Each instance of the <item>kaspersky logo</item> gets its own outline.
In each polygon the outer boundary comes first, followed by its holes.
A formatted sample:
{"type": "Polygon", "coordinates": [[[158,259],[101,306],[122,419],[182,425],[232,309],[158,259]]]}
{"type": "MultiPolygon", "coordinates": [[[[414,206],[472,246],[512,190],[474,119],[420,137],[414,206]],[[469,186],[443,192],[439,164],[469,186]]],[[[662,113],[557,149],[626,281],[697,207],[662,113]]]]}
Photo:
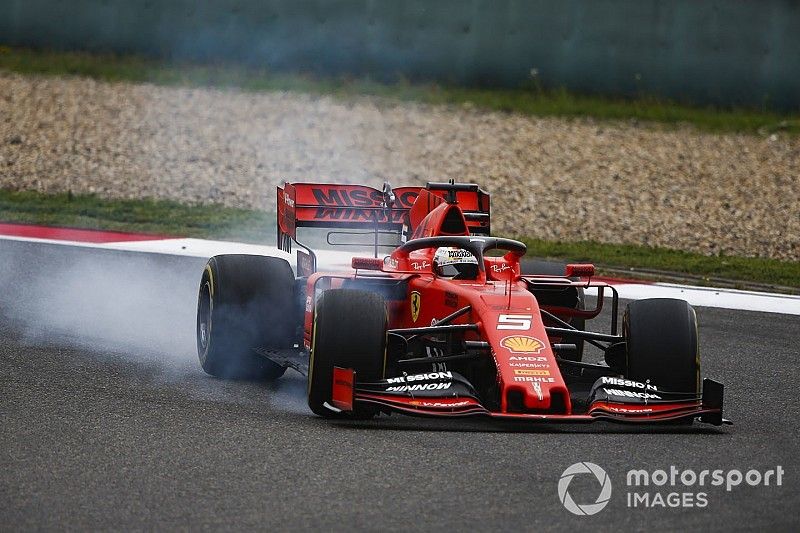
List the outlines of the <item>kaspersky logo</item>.
{"type": "Polygon", "coordinates": [[[528,336],[516,335],[506,337],[501,340],[501,345],[509,350],[513,353],[536,354],[540,353],[544,348],[544,343],[538,339],[528,336]]]}

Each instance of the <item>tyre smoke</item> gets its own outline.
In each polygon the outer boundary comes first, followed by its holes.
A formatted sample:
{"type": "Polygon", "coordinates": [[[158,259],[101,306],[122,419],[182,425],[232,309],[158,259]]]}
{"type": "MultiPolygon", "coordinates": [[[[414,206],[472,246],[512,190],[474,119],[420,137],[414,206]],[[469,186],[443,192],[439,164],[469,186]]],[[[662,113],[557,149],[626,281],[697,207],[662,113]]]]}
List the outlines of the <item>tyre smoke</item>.
{"type": "Polygon", "coordinates": [[[196,364],[195,335],[195,321],[197,286],[204,259],[199,258],[177,257],[156,254],[128,253],[34,243],[0,241],[0,301],[4,318],[22,338],[23,342],[75,347],[96,352],[113,352],[138,358],[156,358],[169,364],[182,363],[196,364]]]}

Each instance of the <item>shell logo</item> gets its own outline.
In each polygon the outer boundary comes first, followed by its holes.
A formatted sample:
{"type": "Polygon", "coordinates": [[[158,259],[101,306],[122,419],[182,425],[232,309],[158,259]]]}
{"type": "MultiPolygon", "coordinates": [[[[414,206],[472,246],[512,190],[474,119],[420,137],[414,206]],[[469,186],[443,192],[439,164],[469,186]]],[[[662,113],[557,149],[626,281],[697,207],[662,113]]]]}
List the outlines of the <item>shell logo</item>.
{"type": "Polygon", "coordinates": [[[501,345],[514,353],[537,354],[541,352],[544,348],[544,343],[538,339],[528,336],[516,335],[503,338],[501,341],[501,345]]]}

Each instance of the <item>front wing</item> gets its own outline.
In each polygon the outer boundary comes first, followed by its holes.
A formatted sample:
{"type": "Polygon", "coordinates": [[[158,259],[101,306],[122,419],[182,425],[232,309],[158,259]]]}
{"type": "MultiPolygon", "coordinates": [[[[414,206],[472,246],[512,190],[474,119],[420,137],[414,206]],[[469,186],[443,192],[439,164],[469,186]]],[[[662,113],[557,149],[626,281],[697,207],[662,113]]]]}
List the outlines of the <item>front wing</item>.
{"type": "Polygon", "coordinates": [[[723,385],[710,379],[704,379],[701,396],[676,393],[666,393],[667,399],[658,400],[633,398],[619,399],[599,399],[591,402],[585,414],[502,413],[490,410],[483,406],[466,380],[457,378],[444,390],[431,385],[426,388],[418,388],[414,392],[408,385],[404,387],[384,380],[372,383],[357,383],[355,370],[335,367],[333,373],[332,404],[327,407],[336,412],[352,412],[357,404],[378,406],[383,409],[408,415],[446,418],[480,416],[496,419],[546,422],[587,423],[602,420],[629,423],[654,423],[698,419],[703,422],[715,425],[731,424],[722,417],[723,385]]]}

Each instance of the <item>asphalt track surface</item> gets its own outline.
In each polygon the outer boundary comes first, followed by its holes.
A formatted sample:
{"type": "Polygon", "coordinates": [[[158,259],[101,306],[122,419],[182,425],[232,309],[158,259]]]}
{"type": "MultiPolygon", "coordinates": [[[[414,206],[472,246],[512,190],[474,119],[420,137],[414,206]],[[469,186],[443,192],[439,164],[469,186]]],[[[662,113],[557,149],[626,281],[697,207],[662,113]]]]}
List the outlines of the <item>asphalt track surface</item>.
{"type": "MultiPolygon", "coordinates": [[[[3,529],[157,529],[496,530],[748,530],[797,531],[800,527],[797,462],[799,409],[796,394],[800,321],[796,316],[698,308],[704,373],[726,384],[726,414],[736,425],[720,429],[702,425],[648,429],[600,423],[589,426],[487,425],[486,421],[446,422],[391,416],[367,422],[333,423],[314,417],[305,406],[303,377],[290,372],[275,384],[219,381],[201,373],[194,350],[195,291],[203,261],[191,258],[67,248],[62,246],[0,241],[0,523],[3,529]],[[785,469],[782,487],[705,487],[707,508],[626,508],[625,473],[631,469],[669,469],[670,464],[682,469],[785,469]],[[566,467],[578,461],[592,461],[607,470],[614,488],[609,506],[594,516],[575,517],[562,507],[557,494],[557,481],[566,467]]],[[[569,489],[577,501],[590,504],[600,488],[590,477],[577,477],[569,489]]],[[[701,490],[677,488],[657,492],[701,490]]]]}

